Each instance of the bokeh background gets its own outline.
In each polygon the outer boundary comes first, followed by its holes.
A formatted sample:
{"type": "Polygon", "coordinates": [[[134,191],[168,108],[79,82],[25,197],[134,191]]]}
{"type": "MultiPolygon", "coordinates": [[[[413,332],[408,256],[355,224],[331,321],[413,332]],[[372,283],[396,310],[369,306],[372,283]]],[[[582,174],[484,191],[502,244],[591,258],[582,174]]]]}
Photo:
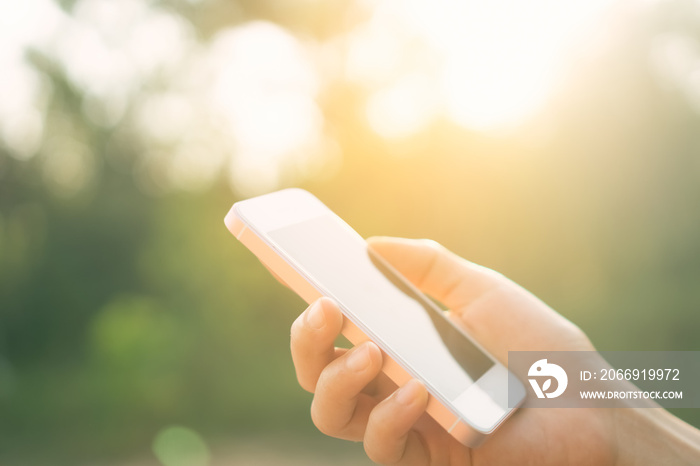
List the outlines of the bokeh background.
{"type": "MultiPolygon", "coordinates": [[[[433,238],[467,258],[506,273],[582,327],[600,350],[699,350],[700,310],[700,3],[696,0],[623,1],[489,0],[78,0],[1,0],[0,5],[0,463],[7,465],[135,465],[200,466],[210,464],[367,464],[360,446],[328,439],[315,431],[308,416],[310,396],[297,386],[288,352],[289,326],[305,305],[281,285],[226,231],[222,220],[234,200],[289,186],[308,188],[365,236],[377,234],[433,238]]],[[[676,414],[700,426],[698,410],[679,410],[676,414]]]]}

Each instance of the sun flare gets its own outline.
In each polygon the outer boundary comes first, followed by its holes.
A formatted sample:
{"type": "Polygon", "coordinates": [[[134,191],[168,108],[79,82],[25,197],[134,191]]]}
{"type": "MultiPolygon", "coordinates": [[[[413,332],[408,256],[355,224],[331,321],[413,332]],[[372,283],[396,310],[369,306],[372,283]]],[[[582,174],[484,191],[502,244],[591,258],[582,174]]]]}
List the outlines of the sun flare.
{"type": "Polygon", "coordinates": [[[410,1],[389,0],[370,3],[371,19],[351,36],[348,69],[350,77],[366,83],[375,92],[368,100],[368,119],[374,130],[387,137],[403,136],[419,129],[439,110],[462,126],[475,130],[492,130],[517,125],[538,110],[550,95],[566,63],[567,54],[601,19],[614,0],[598,0],[583,2],[559,2],[555,0],[498,0],[483,2],[464,0],[410,1]],[[423,86],[414,86],[412,93],[406,86],[406,75],[423,86]],[[406,113],[413,111],[423,115],[407,117],[406,113]],[[424,94],[427,88],[431,95],[424,94]]]}

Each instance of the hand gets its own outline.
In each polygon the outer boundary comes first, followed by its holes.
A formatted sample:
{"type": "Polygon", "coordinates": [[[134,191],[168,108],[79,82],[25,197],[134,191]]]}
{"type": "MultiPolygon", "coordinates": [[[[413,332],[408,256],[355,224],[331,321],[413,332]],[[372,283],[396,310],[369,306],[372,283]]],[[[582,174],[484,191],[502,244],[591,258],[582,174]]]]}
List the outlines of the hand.
{"type": "MultiPolygon", "coordinates": [[[[420,382],[412,380],[399,389],[381,372],[382,354],[374,343],[366,342],[350,350],[333,347],[344,318],[331,299],[322,298],[310,306],[292,325],[291,351],[299,382],[303,388],[315,394],[311,409],[313,422],[325,435],[362,442],[368,455],[376,463],[404,465],[568,465],[662,464],[661,458],[696,460],[697,431],[660,409],[520,409],[479,449],[470,449],[459,443],[425,413],[428,396],[420,382]],[[636,463],[639,458],[650,463],[636,463]]],[[[505,364],[508,351],[567,350],[593,350],[592,345],[582,331],[524,289],[495,272],[459,258],[433,241],[376,238],[369,241],[370,248],[382,256],[419,289],[446,305],[452,318],[499,360],[505,364]]]]}

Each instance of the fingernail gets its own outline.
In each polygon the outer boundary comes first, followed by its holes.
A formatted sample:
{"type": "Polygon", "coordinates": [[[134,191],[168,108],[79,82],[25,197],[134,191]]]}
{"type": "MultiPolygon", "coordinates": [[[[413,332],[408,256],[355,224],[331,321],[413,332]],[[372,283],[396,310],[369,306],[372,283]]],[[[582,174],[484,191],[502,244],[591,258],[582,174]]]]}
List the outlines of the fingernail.
{"type": "Polygon", "coordinates": [[[360,371],[367,367],[370,362],[369,347],[370,346],[366,343],[358,347],[349,355],[347,363],[349,368],[355,371],[360,371]]]}
{"type": "Polygon", "coordinates": [[[313,328],[317,330],[321,329],[325,324],[325,317],[322,304],[318,300],[309,310],[307,316],[307,323],[313,328]]]}
{"type": "Polygon", "coordinates": [[[410,405],[416,398],[418,396],[421,384],[417,379],[412,379],[398,390],[396,394],[396,401],[403,405],[410,405]]]}

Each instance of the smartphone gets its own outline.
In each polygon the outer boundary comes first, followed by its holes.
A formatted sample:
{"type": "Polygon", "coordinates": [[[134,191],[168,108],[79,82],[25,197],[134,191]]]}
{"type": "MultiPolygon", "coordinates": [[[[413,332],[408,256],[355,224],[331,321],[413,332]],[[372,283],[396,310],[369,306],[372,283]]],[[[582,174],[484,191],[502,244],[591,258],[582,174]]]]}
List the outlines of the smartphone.
{"type": "Polygon", "coordinates": [[[323,296],[332,297],[344,314],[343,335],[355,345],[370,339],[382,350],[384,358],[383,372],[400,387],[413,377],[423,382],[430,395],[427,411],[446,431],[467,447],[476,447],[498,428],[515,409],[509,406],[509,388],[511,406],[518,406],[512,400],[523,400],[525,396],[524,386],[501,364],[490,355],[463,330],[453,324],[444,311],[403,277],[389,264],[370,249],[364,239],[311,193],[294,187],[235,203],[224,221],[232,234],[254,253],[273,274],[309,303],[323,296]]]}

